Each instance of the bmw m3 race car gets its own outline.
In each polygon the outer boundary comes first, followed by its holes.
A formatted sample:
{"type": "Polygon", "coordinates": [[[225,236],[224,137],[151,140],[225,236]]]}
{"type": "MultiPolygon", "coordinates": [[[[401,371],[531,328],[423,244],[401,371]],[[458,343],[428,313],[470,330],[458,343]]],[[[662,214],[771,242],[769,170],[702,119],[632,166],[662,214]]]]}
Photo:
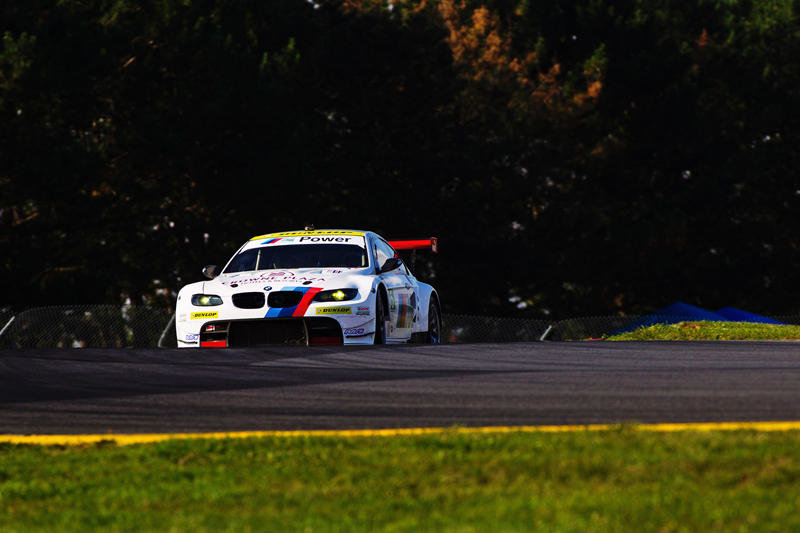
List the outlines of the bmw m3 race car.
{"type": "Polygon", "coordinates": [[[259,235],[245,242],[221,270],[213,265],[204,268],[203,273],[209,280],[186,285],[179,291],[176,308],[176,333],[179,347],[234,347],[284,343],[314,345],[405,343],[413,339],[437,344],[441,342],[441,309],[438,295],[432,286],[418,281],[397,254],[396,249],[428,248],[437,251],[436,239],[388,242],[373,232],[345,230],[304,230],[259,235]]]}

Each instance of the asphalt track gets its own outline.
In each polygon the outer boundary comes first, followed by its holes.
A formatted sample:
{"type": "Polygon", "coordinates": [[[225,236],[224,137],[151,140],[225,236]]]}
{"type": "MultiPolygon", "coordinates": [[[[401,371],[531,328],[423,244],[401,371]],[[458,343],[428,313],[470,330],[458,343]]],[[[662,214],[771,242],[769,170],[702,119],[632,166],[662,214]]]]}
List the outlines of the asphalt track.
{"type": "Polygon", "coordinates": [[[0,434],[59,434],[281,430],[573,424],[800,420],[800,342],[577,342],[335,348],[278,347],[245,349],[129,350],[74,349],[66,350],[0,350],[0,434]]]}

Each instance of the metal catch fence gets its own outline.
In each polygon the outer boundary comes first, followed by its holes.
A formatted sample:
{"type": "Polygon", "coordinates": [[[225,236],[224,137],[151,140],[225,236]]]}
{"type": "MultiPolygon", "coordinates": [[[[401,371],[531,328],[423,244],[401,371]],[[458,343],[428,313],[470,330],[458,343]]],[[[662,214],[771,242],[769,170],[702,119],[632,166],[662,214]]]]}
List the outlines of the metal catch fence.
{"type": "Polygon", "coordinates": [[[552,323],[544,320],[463,315],[444,315],[443,341],[449,343],[492,343],[538,341],[552,327],[552,323]]]}
{"type": "Polygon", "coordinates": [[[158,346],[159,338],[172,315],[165,309],[143,306],[85,305],[55,306],[34,308],[14,314],[7,318],[3,315],[3,329],[0,338],[0,348],[142,348],[158,346]]]}
{"type": "MultiPolygon", "coordinates": [[[[10,307],[0,307],[0,348],[169,348],[177,346],[174,327],[174,316],[167,309],[146,306],[74,305],[41,307],[15,313],[10,307]]],[[[582,317],[557,321],[451,314],[444,316],[443,341],[449,343],[491,343],[549,341],[571,341],[597,339],[656,323],[675,323],[694,320],[692,317],[672,315],[582,317]]],[[[800,324],[800,315],[771,317],[786,324],[800,324]]]]}

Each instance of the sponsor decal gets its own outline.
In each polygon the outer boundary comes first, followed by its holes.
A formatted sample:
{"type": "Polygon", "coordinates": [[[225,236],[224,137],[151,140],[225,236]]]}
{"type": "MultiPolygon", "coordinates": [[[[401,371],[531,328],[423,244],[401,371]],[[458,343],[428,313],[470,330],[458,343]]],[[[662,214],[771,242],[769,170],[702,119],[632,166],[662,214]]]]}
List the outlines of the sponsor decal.
{"type": "MultiPolygon", "coordinates": [[[[236,280],[236,284],[231,284],[231,288],[240,285],[259,283],[301,283],[307,281],[312,282],[324,282],[326,278],[321,276],[302,273],[296,274],[291,272],[283,271],[270,271],[236,280]]],[[[226,284],[223,280],[222,284],[226,284]]]]}
{"type": "Polygon", "coordinates": [[[351,314],[351,306],[339,306],[337,307],[326,307],[316,308],[316,315],[337,314],[351,314]]]}
{"type": "Polygon", "coordinates": [[[411,304],[411,299],[408,294],[397,294],[398,308],[396,328],[400,329],[412,328],[415,306],[411,304]]]}
{"type": "Polygon", "coordinates": [[[348,243],[353,240],[349,237],[333,236],[304,236],[299,238],[298,242],[303,243],[305,242],[310,243],[324,243],[328,242],[337,243],[348,243]]]}
{"type": "Polygon", "coordinates": [[[191,320],[200,319],[209,319],[218,318],[218,314],[217,310],[212,312],[195,312],[191,313],[191,320]]]}
{"type": "Polygon", "coordinates": [[[307,270],[303,269],[303,274],[328,274],[335,275],[340,274],[345,271],[341,269],[315,269],[307,270]]]}
{"type": "Polygon", "coordinates": [[[185,335],[185,340],[189,342],[194,342],[198,341],[199,337],[199,334],[189,334],[185,335]]]}
{"type": "Polygon", "coordinates": [[[348,328],[343,331],[345,336],[359,336],[364,335],[365,331],[365,328],[348,328]]]}
{"type": "Polygon", "coordinates": [[[265,316],[267,318],[300,317],[304,316],[314,297],[322,289],[317,287],[287,287],[283,290],[290,291],[294,291],[303,293],[301,300],[296,306],[284,308],[270,308],[265,316]]]}
{"type": "Polygon", "coordinates": [[[273,237],[263,240],[255,241],[247,248],[253,249],[256,243],[260,246],[302,245],[319,244],[339,244],[356,245],[363,248],[365,247],[365,239],[361,237],[334,235],[316,235],[312,236],[282,237],[273,237]]]}
{"type": "Polygon", "coordinates": [[[278,237],[312,236],[333,235],[356,236],[365,236],[364,232],[329,230],[312,230],[310,231],[292,231],[267,234],[256,236],[250,239],[251,241],[278,237]]]}
{"type": "Polygon", "coordinates": [[[367,306],[363,307],[357,307],[356,314],[357,315],[371,315],[370,308],[367,306]]]}
{"type": "Polygon", "coordinates": [[[294,238],[288,237],[290,238],[282,237],[278,237],[276,238],[271,238],[264,241],[261,244],[267,245],[274,244],[282,240],[284,244],[290,242],[294,242],[294,238]]]}
{"type": "Polygon", "coordinates": [[[188,315],[185,313],[179,314],[178,321],[182,322],[187,320],[188,315]]]}

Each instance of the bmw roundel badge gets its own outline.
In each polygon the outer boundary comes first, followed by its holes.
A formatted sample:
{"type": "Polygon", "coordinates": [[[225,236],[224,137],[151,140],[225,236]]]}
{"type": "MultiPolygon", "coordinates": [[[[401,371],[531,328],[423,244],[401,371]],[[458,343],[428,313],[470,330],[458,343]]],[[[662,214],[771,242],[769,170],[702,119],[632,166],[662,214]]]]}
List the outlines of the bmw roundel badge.
{"type": "Polygon", "coordinates": [[[265,286],[263,290],[266,291],[271,291],[272,289],[272,287],[270,286],[265,286]]]}

